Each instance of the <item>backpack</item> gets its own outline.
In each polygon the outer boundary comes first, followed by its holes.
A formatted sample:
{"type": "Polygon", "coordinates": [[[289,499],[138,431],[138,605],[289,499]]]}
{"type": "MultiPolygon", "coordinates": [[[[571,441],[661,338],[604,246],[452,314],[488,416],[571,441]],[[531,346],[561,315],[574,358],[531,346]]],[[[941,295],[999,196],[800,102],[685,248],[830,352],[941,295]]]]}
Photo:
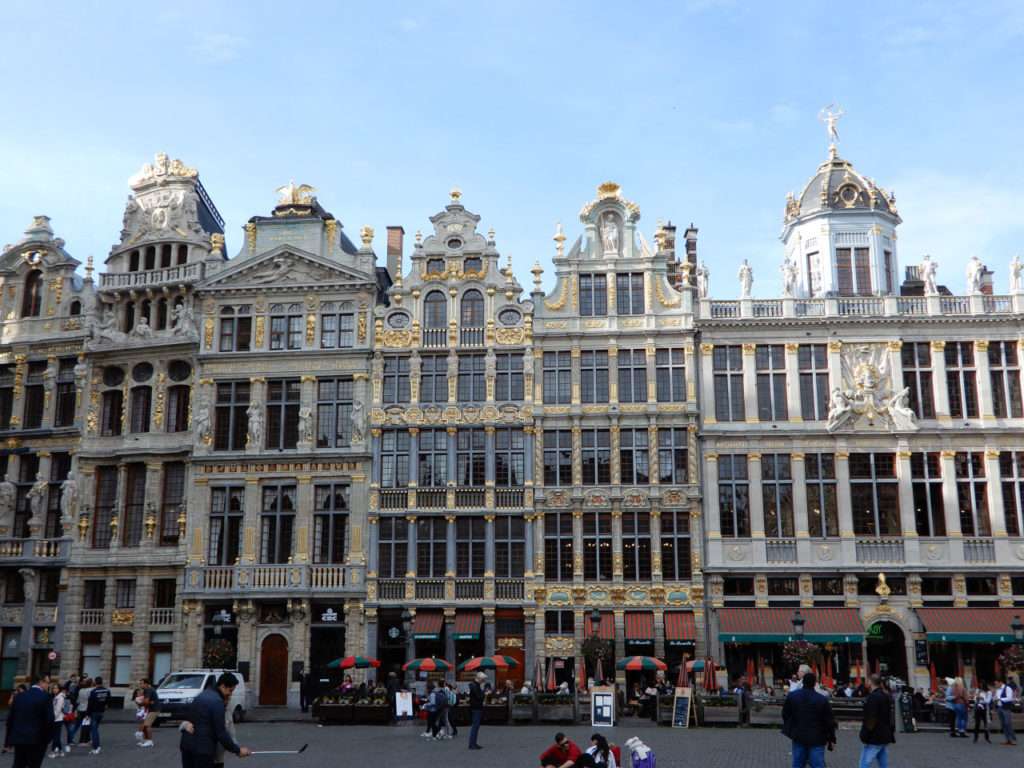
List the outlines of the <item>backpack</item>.
{"type": "Polygon", "coordinates": [[[432,697],[435,709],[435,711],[440,711],[446,709],[450,703],[445,689],[439,689],[434,692],[432,697]]]}
{"type": "Polygon", "coordinates": [[[457,705],[457,696],[455,692],[450,689],[446,689],[447,698],[448,706],[453,707],[457,705]]]}
{"type": "Polygon", "coordinates": [[[64,702],[61,709],[61,714],[66,716],[72,713],[72,703],[69,698],[65,698],[64,702]]]}

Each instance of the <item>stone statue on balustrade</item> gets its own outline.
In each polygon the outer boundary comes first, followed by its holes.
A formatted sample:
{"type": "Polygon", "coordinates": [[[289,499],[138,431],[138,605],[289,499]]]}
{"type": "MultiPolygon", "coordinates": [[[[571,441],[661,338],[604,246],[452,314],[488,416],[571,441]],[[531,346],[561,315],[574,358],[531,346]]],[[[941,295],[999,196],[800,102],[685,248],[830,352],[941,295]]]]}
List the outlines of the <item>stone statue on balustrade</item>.
{"type": "Polygon", "coordinates": [[[751,295],[753,279],[753,272],[752,268],[745,258],[738,272],[738,278],[741,285],[741,296],[748,299],[751,295]]]}
{"type": "Polygon", "coordinates": [[[930,254],[925,254],[918,268],[919,274],[919,278],[924,282],[924,296],[933,296],[938,294],[936,278],[937,270],[937,263],[931,259],[930,254]]]}

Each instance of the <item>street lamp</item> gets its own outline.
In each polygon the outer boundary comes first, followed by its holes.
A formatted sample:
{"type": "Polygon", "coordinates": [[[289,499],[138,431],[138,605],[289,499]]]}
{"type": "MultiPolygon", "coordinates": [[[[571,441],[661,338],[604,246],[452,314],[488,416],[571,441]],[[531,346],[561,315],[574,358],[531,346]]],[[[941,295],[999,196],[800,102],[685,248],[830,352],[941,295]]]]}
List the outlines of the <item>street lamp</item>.
{"type": "Polygon", "coordinates": [[[595,607],[589,614],[589,619],[591,623],[593,636],[599,635],[599,631],[602,620],[602,612],[595,607]]]}
{"type": "Polygon", "coordinates": [[[1011,627],[1014,637],[1015,644],[1024,644],[1024,623],[1021,622],[1020,616],[1015,614],[1014,617],[1014,621],[1011,625],[1011,627]]]}
{"type": "Polygon", "coordinates": [[[803,637],[805,620],[798,609],[791,620],[794,628],[794,635],[799,639],[803,637]]]}

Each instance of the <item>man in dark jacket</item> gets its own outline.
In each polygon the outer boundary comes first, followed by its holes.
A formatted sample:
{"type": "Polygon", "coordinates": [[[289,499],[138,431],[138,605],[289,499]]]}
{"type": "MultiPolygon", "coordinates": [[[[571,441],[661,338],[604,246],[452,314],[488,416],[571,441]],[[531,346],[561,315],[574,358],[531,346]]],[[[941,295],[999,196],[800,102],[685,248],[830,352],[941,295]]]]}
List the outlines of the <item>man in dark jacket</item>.
{"type": "Polygon", "coordinates": [[[14,757],[13,768],[40,768],[54,730],[54,717],[50,694],[46,691],[49,685],[49,675],[36,673],[32,677],[32,686],[25,692],[15,696],[7,718],[4,745],[14,747],[14,757]]]}
{"type": "Polygon", "coordinates": [[[792,768],[804,768],[808,764],[813,768],[825,768],[824,753],[827,744],[829,750],[833,749],[836,742],[836,721],[828,697],[816,691],[817,677],[812,673],[808,673],[803,676],[801,688],[792,692],[786,697],[783,707],[783,726],[782,733],[792,740],[792,768]]]}
{"type": "Polygon", "coordinates": [[[483,749],[477,742],[477,738],[480,725],[482,721],[484,700],[485,696],[483,688],[483,684],[486,680],[486,674],[482,672],[477,672],[475,679],[469,684],[469,703],[471,714],[471,725],[468,748],[475,750],[483,749]]]}
{"type": "Polygon", "coordinates": [[[101,753],[100,727],[110,696],[110,690],[104,686],[102,677],[98,675],[95,679],[95,685],[89,693],[86,705],[85,714],[90,720],[90,729],[91,741],[93,748],[89,753],[96,755],[101,753]]]}
{"type": "Polygon", "coordinates": [[[881,677],[877,674],[873,674],[868,677],[869,694],[865,701],[862,726],[860,737],[863,746],[860,761],[859,768],[870,768],[873,761],[877,760],[880,768],[888,768],[887,746],[895,741],[893,730],[890,724],[891,701],[881,684],[881,677]]]}
{"type": "Polygon", "coordinates": [[[249,749],[238,745],[227,731],[225,712],[238,681],[233,674],[226,672],[219,677],[215,686],[207,689],[195,698],[187,713],[187,720],[192,723],[193,732],[183,731],[181,738],[180,748],[183,768],[212,768],[215,754],[215,745],[219,742],[225,749],[241,757],[246,757],[251,754],[249,749]]]}

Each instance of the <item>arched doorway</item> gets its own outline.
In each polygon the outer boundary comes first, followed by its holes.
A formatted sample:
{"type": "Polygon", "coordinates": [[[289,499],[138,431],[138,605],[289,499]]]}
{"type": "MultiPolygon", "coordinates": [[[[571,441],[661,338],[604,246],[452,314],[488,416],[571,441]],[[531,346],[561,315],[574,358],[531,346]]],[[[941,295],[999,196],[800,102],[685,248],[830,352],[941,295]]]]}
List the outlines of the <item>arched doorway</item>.
{"type": "Polygon", "coordinates": [[[879,669],[883,677],[898,678],[906,684],[908,680],[907,651],[905,637],[903,631],[897,624],[887,621],[881,621],[869,626],[866,637],[868,672],[872,673],[879,669]]]}
{"type": "Polygon", "coordinates": [[[261,647],[259,705],[282,706],[287,703],[288,669],[288,642],[281,634],[271,634],[264,639],[261,647]]]}

